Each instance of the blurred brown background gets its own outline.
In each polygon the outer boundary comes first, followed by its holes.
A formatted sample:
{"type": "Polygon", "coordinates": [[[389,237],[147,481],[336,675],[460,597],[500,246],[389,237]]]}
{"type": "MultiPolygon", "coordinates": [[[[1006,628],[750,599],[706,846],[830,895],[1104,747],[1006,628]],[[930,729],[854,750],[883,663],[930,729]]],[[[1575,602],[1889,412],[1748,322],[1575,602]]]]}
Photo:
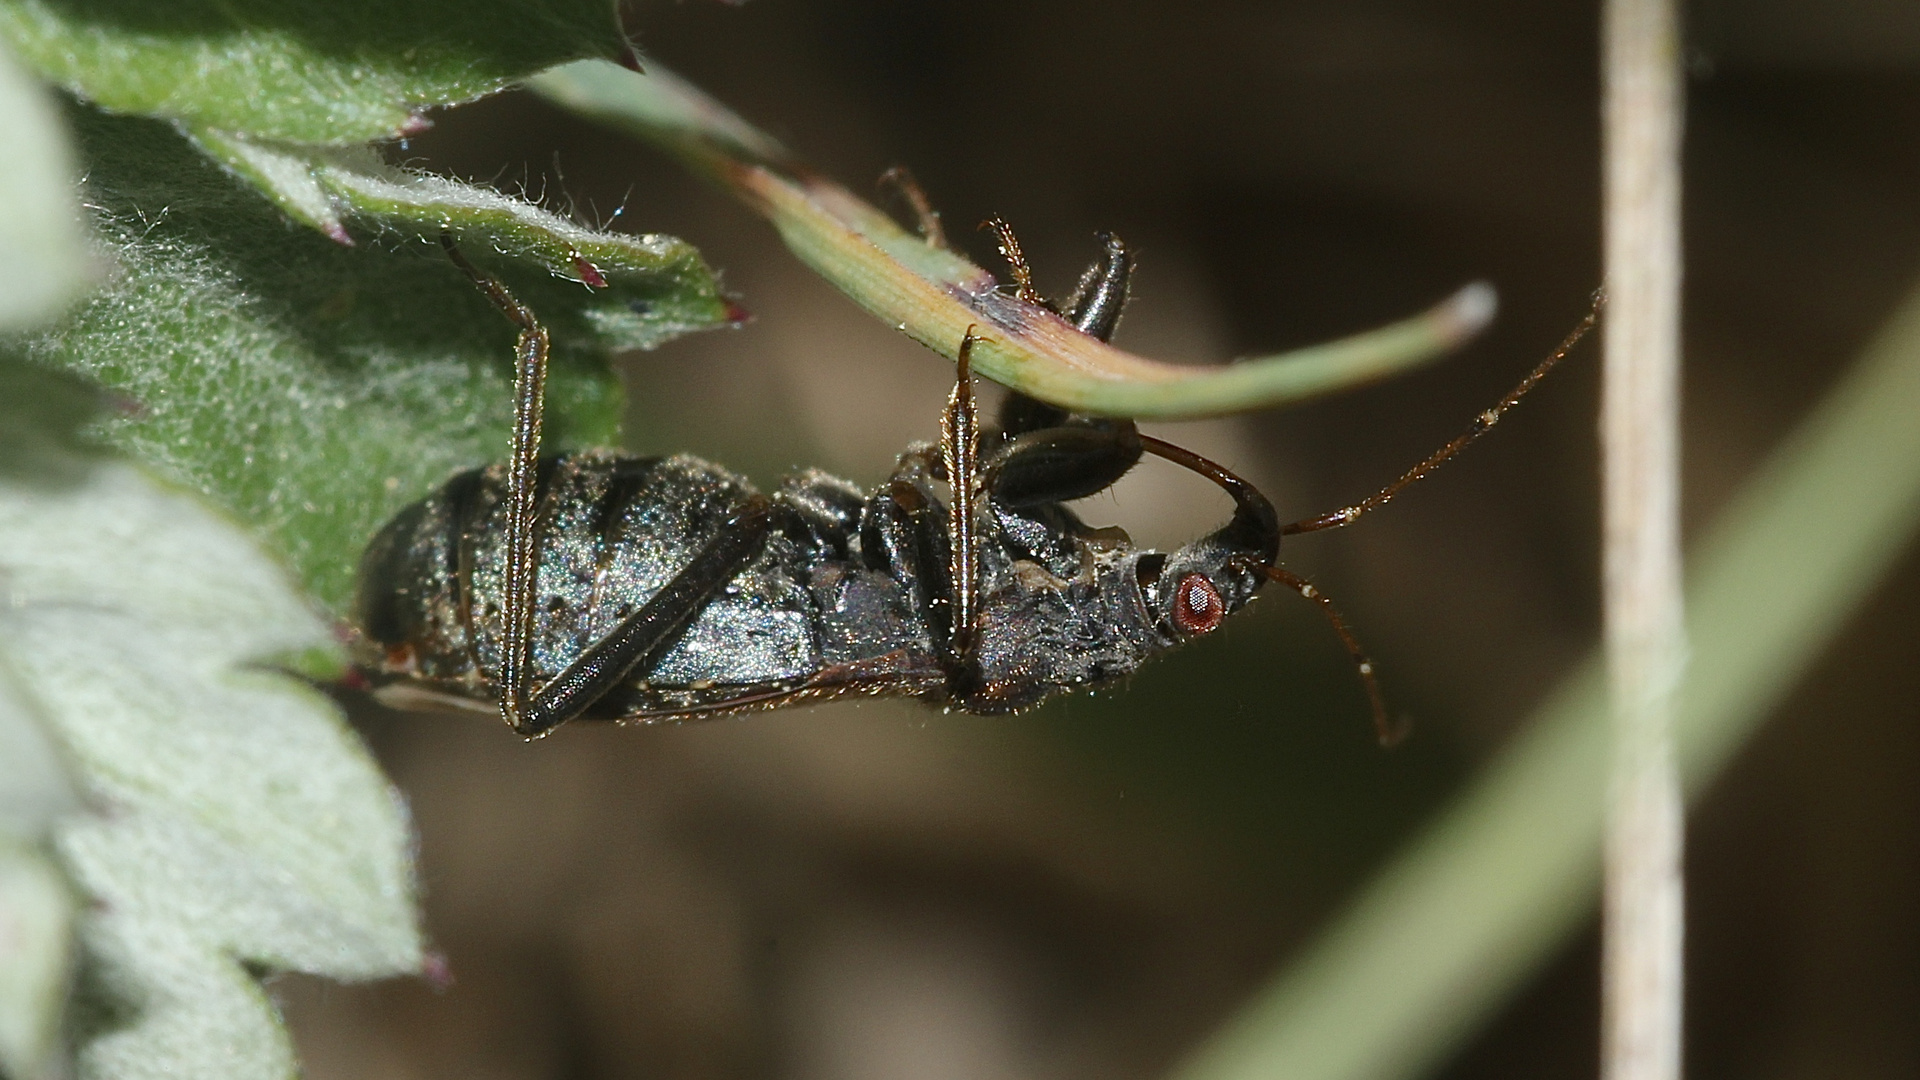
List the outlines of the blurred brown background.
{"type": "MultiPolygon", "coordinates": [[[[1419,725],[1401,750],[1375,750],[1354,673],[1316,613],[1280,594],[1122,688],[1011,718],[948,717],[903,703],[841,705],[661,730],[568,729],[533,747],[473,720],[360,711],[359,720],[416,813],[429,930],[452,966],[452,986],[280,983],[313,1077],[981,1078],[1156,1076],[1259,984],[1482,762],[1596,637],[1595,350],[1587,347],[1498,432],[1438,477],[1353,529],[1292,541],[1285,558],[1338,598],[1381,663],[1388,693],[1419,725]]],[[[860,191],[889,164],[909,163],[983,266],[992,249],[971,223],[998,212],[1018,227],[1046,288],[1064,292],[1108,228],[1137,247],[1142,265],[1120,345],[1199,364],[1311,342],[1398,318],[1474,277],[1497,284],[1503,308],[1495,329],[1454,360],[1397,381],[1284,413],[1160,430],[1247,473],[1295,517],[1357,499],[1458,431],[1583,315],[1598,274],[1594,7],[1513,0],[1129,3],[759,0],[741,8],[693,1],[634,5],[627,17],[648,55],[688,76],[860,191]]],[[[1687,170],[1687,521],[1696,530],[1822,392],[1920,273],[1920,7],[1897,0],[1722,0],[1693,10],[1687,170]]],[[[1697,810],[1690,842],[1688,1072],[1694,1077],[1920,1076],[1920,564],[1911,557],[1697,810]]],[[[909,440],[931,437],[952,369],[855,309],[789,258],[764,224],[652,153],[514,94],[449,114],[396,157],[537,192],[588,217],[682,235],[702,247],[758,321],[627,360],[635,449],[696,451],[767,481],[811,463],[871,484],[909,440]]],[[[1596,943],[1589,931],[1439,1071],[1448,1077],[1592,1076],[1596,1058],[1596,943]]],[[[1083,514],[1165,544],[1211,527],[1227,508],[1203,483],[1151,464],[1083,514]]]]}

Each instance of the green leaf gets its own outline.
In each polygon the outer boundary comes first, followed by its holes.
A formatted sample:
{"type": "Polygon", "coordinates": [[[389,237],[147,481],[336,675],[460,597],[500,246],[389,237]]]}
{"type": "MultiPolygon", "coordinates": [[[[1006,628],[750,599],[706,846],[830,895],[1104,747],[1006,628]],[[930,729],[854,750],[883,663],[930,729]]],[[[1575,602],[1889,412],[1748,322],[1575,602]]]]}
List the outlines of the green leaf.
{"type": "Polygon", "coordinates": [[[90,0],[0,0],[0,41],[10,42],[23,60],[56,84],[113,111],[162,117],[201,127],[296,142],[342,144],[390,137],[408,130],[422,108],[467,101],[495,92],[551,64],[586,57],[614,57],[626,47],[612,4],[600,0],[471,0],[461,3],[366,0],[90,0]]]}
{"type": "Polygon", "coordinates": [[[84,957],[72,1024],[82,1078],[293,1076],[290,1042],[252,970],[298,970],[349,980],[417,971],[421,961],[404,809],[332,702],[295,680],[257,665],[263,657],[327,647],[330,634],[276,565],[236,528],[183,493],[165,489],[126,463],[99,460],[74,483],[0,482],[0,552],[5,552],[8,605],[0,629],[0,659],[29,689],[93,811],[67,816],[55,828],[56,850],[75,886],[91,903],[80,923],[84,957]]]}
{"type": "Polygon", "coordinates": [[[75,476],[98,447],[83,437],[81,426],[98,415],[101,403],[99,391],[73,376],[12,362],[0,355],[0,404],[0,436],[0,477],[27,482],[56,482],[75,476]],[[19,407],[31,402],[31,408],[19,407]]]}
{"type": "Polygon", "coordinates": [[[350,240],[346,222],[362,223],[386,234],[435,243],[444,231],[466,244],[545,267],[551,275],[615,289],[625,303],[594,303],[585,315],[608,349],[645,349],[690,331],[709,328],[734,317],[697,251],[682,240],[656,234],[636,236],[591,229],[491,189],[385,165],[369,148],[320,148],[266,143],[204,130],[195,137],[202,150],[263,190],[289,215],[339,240],[350,240]]]}
{"type": "MultiPolygon", "coordinates": [[[[1347,911],[1174,1075],[1181,1080],[1394,1080],[1422,1075],[1587,921],[1597,899],[1604,791],[1611,758],[1603,663],[1595,655],[1564,681],[1482,778],[1362,892],[1347,911]]],[[[1690,558],[1687,601],[1691,655],[1673,715],[1679,765],[1689,792],[1701,792],[1799,679],[1919,531],[1920,527],[1920,288],[1915,289],[1842,382],[1746,485],[1690,558]]]]}
{"type": "Polygon", "coordinates": [[[728,309],[699,257],[678,241],[595,234],[492,196],[455,198],[444,182],[355,172],[354,180],[395,203],[386,227],[352,248],[288,225],[276,208],[208,163],[166,125],[82,112],[77,118],[98,231],[119,264],[119,275],[61,324],[14,347],[43,365],[83,375],[116,393],[119,407],[98,429],[104,437],[260,529],[317,597],[339,610],[350,596],[359,551],[381,522],[460,468],[501,458],[508,443],[513,328],[447,260],[437,241],[438,221],[479,240],[468,254],[488,258],[490,239],[537,264],[493,267],[551,327],[555,348],[548,414],[552,445],[601,445],[614,441],[621,405],[619,386],[604,364],[607,349],[650,346],[675,334],[725,321],[728,309]],[[539,263],[576,273],[567,250],[584,252],[611,284],[598,290],[555,276],[539,263]],[[418,189],[443,201],[395,195],[418,189]]]}
{"type": "Polygon", "coordinates": [[[602,61],[581,61],[531,78],[528,87],[578,115],[654,142],[728,189],[774,225],[794,254],[867,311],[940,354],[953,359],[970,326],[982,336],[970,355],[974,372],[1048,402],[1088,413],[1158,419],[1192,419],[1294,403],[1383,378],[1433,360],[1477,334],[1495,314],[1494,290],[1483,283],[1471,284],[1426,312],[1386,327],[1294,352],[1210,367],[1169,364],[1124,352],[1084,334],[1047,309],[1002,292],[992,275],[953,251],[908,234],[883,213],[805,166],[779,144],[691,85],[650,61],[645,76],[602,61]]]}
{"type": "Polygon", "coordinates": [[[45,92],[17,67],[4,48],[0,48],[0,145],[7,148],[5,169],[0,170],[0,331],[47,320],[80,291],[87,278],[87,261],[70,153],[56,108],[45,92]]]}

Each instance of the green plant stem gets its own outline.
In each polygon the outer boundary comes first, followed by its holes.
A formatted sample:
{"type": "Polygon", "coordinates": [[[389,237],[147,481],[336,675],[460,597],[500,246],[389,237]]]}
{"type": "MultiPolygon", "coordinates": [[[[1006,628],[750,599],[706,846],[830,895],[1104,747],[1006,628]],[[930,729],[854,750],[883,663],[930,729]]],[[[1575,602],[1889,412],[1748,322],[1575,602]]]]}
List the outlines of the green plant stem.
{"type": "MultiPolygon", "coordinates": [[[[1553,692],[1532,723],[1461,798],[1364,889],[1345,913],[1174,1073],[1181,1080],[1385,1080],[1420,1075],[1454,1046],[1591,916],[1598,882],[1604,788],[1610,759],[1603,667],[1594,656],[1553,692]]],[[[1743,488],[1693,555],[1686,599],[1693,653],[1673,713],[1677,762],[1688,792],[1698,793],[1802,675],[1904,549],[1920,520],[1920,289],[1914,291],[1841,383],[1743,488]]]]}
{"type": "Polygon", "coordinates": [[[1366,333],[1297,351],[1207,368],[1170,364],[1130,354],[1080,333],[1060,316],[1001,291],[994,276],[958,254],[906,232],[884,213],[807,169],[783,147],[693,87],[650,62],[647,76],[601,61],[581,61],[552,69],[530,80],[529,87],[581,116],[654,142],[722,185],[771,222],[798,257],[869,312],[940,354],[953,359],[970,325],[982,336],[970,355],[975,372],[1048,402],[1093,414],[1184,420],[1294,403],[1384,378],[1444,355],[1486,326],[1495,311],[1494,293],[1486,284],[1470,284],[1424,314],[1366,333]]]}

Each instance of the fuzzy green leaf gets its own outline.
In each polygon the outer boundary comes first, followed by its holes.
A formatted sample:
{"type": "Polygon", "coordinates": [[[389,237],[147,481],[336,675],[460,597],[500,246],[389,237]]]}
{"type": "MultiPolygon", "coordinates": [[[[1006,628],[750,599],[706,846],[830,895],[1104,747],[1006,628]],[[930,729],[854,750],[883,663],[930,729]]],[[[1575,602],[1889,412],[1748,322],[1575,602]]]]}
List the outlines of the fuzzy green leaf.
{"type": "Polygon", "coordinates": [[[344,144],[394,136],[406,130],[424,107],[463,102],[494,92],[549,65],[578,58],[617,56],[626,45],[611,4],[601,0],[476,0],[464,3],[394,3],[377,0],[146,0],[0,0],[0,41],[10,42],[24,61],[50,80],[113,111],[164,117],[195,126],[305,143],[344,144]]]}
{"type": "Polygon", "coordinates": [[[205,152],[258,186],[290,216],[342,241],[349,238],[348,224],[362,225],[390,239],[396,237],[433,242],[445,231],[468,245],[542,266],[552,275],[614,289],[624,303],[596,303],[584,315],[609,349],[645,349],[684,333],[711,327],[729,319],[730,311],[697,251],[680,239],[654,234],[637,236],[594,230],[488,188],[386,166],[369,148],[318,148],[264,142],[203,130],[195,138],[205,152]]]}
{"type": "Polygon", "coordinates": [[[727,308],[699,257],[677,241],[596,235],[493,197],[404,202],[393,190],[446,193],[440,182],[355,172],[354,180],[393,197],[392,227],[351,248],[288,224],[275,207],[212,166],[166,125],[86,113],[76,117],[98,229],[119,266],[119,276],[59,325],[14,346],[43,365],[81,374],[120,395],[120,408],[100,426],[106,439],[198,491],[262,531],[319,599],[339,609],[349,597],[358,553],[380,523],[456,470],[503,457],[508,440],[513,329],[448,261],[435,239],[440,221],[477,240],[468,253],[483,258],[492,241],[533,259],[535,267],[487,261],[548,324],[556,345],[548,411],[551,444],[596,445],[614,441],[621,407],[619,387],[603,361],[608,349],[648,346],[683,331],[724,321],[727,308]],[[573,272],[567,249],[583,252],[611,284],[596,290],[548,273],[541,260],[573,272]]]}
{"type": "Polygon", "coordinates": [[[56,849],[77,890],[92,902],[80,925],[84,957],[72,1024],[82,1078],[293,1076],[290,1042],[251,969],[302,971],[359,980],[419,970],[420,960],[404,809],[332,703],[293,679],[258,666],[265,657],[329,646],[329,632],[270,559],[230,523],[118,461],[96,461],[63,482],[0,478],[0,535],[9,597],[0,629],[0,659],[31,692],[94,812],[67,816],[55,827],[56,849]]]}
{"type": "Polygon", "coordinates": [[[56,107],[45,92],[15,65],[5,49],[0,47],[0,146],[7,146],[6,167],[0,171],[0,330],[33,324],[53,315],[85,285],[87,261],[74,185],[71,157],[56,107]]]}

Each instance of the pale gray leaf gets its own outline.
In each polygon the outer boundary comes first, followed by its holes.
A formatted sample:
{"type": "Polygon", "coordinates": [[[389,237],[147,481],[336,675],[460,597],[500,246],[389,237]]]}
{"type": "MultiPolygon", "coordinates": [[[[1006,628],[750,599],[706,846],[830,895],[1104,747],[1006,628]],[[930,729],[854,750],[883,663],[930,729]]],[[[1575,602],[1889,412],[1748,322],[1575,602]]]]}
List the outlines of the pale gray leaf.
{"type": "Polygon", "coordinates": [[[421,960],[404,808],[329,700],[267,665],[276,657],[330,647],[329,633],[273,563],[236,527],[122,462],[101,462],[74,484],[0,485],[0,572],[6,575],[9,603],[0,616],[0,653],[34,692],[93,812],[69,817],[56,828],[57,848],[77,889],[92,902],[80,925],[83,956],[76,1033],[82,1077],[189,1076],[199,1078],[291,1076],[296,1066],[274,1010],[248,970],[298,970],[350,980],[418,971],[421,960]]]}

